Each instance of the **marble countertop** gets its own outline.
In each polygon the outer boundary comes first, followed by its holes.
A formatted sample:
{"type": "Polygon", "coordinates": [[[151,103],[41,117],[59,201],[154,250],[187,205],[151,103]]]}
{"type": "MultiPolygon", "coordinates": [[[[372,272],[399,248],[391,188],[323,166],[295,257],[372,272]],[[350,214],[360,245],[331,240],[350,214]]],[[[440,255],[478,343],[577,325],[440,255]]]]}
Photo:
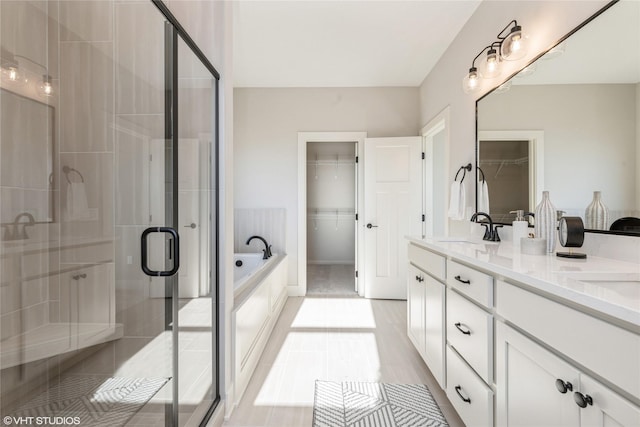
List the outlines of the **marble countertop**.
{"type": "Polygon", "coordinates": [[[548,294],[564,299],[635,326],[636,332],[640,331],[640,264],[609,259],[590,255],[586,260],[561,258],[554,254],[540,255],[524,255],[511,242],[491,243],[476,239],[447,237],[443,238],[420,238],[407,236],[408,240],[417,245],[478,268],[492,272],[496,277],[519,282],[548,294]]]}

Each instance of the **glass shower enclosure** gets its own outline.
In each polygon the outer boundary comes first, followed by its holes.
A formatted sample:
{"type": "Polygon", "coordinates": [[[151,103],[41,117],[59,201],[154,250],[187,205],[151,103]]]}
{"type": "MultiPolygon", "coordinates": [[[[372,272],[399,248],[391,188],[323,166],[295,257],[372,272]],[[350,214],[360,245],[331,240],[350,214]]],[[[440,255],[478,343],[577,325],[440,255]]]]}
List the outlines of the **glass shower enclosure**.
{"type": "Polygon", "coordinates": [[[218,345],[217,198],[218,74],[161,1],[112,1],[4,0],[0,2],[1,79],[0,84],[0,390],[0,415],[18,423],[109,425],[145,424],[174,426],[199,424],[210,416],[219,399],[218,345]]]}

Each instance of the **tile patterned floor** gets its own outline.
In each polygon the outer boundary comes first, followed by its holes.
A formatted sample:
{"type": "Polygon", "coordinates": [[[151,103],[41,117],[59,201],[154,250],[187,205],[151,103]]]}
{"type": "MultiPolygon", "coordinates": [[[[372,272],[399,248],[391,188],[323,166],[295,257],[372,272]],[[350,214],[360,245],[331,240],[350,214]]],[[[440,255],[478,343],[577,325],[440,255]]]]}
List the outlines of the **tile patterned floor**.
{"type": "Polygon", "coordinates": [[[426,383],[451,427],[459,427],[464,425],[407,337],[406,332],[406,301],[372,300],[349,297],[341,298],[332,296],[324,297],[289,298],[277,323],[257,368],[240,403],[223,426],[234,427],[256,427],[260,426],[297,427],[311,426],[315,380],[340,381],[377,381],[391,383],[426,383]]]}

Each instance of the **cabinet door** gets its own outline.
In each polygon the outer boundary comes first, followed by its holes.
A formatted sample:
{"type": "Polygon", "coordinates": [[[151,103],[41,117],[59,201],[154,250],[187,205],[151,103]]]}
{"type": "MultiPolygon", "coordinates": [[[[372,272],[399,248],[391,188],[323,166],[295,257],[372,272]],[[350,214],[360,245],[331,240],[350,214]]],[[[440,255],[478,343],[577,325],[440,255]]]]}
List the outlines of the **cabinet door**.
{"type": "Polygon", "coordinates": [[[503,427],[536,426],[579,426],[579,407],[574,403],[573,392],[577,390],[579,383],[579,374],[577,370],[533,341],[500,322],[496,324],[496,378],[497,414],[496,425],[503,427]],[[561,393],[556,386],[559,379],[567,388],[566,393],[561,393]]]}
{"type": "Polygon", "coordinates": [[[444,316],[445,286],[428,275],[424,275],[425,295],[425,325],[424,329],[425,335],[425,360],[432,373],[442,388],[445,388],[445,368],[444,364],[445,338],[444,331],[445,323],[444,316]]]}
{"type": "Polygon", "coordinates": [[[634,426],[640,426],[640,408],[634,405],[608,388],[586,375],[582,374],[580,378],[580,389],[578,392],[585,396],[589,396],[593,403],[580,410],[581,423],[581,427],[611,427],[634,426]]]}
{"type": "Polygon", "coordinates": [[[424,307],[425,297],[425,285],[419,279],[427,275],[409,263],[408,269],[407,286],[407,308],[408,336],[424,359],[425,333],[424,307]]]}

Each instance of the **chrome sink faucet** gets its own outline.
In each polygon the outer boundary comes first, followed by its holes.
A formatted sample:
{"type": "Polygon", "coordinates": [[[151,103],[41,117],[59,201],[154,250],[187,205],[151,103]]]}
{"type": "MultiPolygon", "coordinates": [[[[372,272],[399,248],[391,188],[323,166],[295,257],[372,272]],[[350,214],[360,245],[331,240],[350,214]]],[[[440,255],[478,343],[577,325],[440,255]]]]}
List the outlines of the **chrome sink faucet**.
{"type": "Polygon", "coordinates": [[[272,256],[271,247],[264,238],[260,236],[254,235],[255,236],[251,236],[246,242],[246,246],[247,244],[248,246],[253,239],[257,239],[261,240],[264,244],[265,245],[265,249],[263,251],[263,259],[267,259],[271,257],[272,256]]]}

